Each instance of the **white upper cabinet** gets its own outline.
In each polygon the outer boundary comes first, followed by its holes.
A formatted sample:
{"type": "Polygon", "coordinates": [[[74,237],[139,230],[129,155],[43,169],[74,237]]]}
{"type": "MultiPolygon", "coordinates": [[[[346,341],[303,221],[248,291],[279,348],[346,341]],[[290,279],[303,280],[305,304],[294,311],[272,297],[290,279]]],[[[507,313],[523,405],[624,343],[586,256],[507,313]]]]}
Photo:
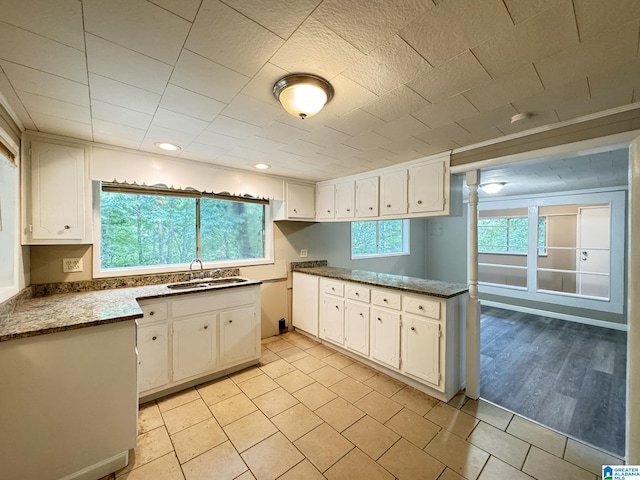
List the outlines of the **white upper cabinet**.
{"type": "Polygon", "coordinates": [[[287,218],[294,219],[314,219],[315,215],[315,189],[313,185],[293,183],[287,181],[286,188],[286,210],[287,218]]]}
{"type": "Polygon", "coordinates": [[[409,168],[409,213],[416,213],[439,212],[448,213],[448,207],[446,200],[449,185],[448,176],[445,176],[446,170],[446,164],[444,160],[440,160],[409,168]]]}
{"type": "Polygon", "coordinates": [[[321,219],[333,219],[335,216],[335,204],[334,200],[335,192],[335,184],[325,184],[323,185],[318,185],[316,191],[316,218],[321,219]]]}
{"type": "Polygon", "coordinates": [[[335,184],[335,201],[336,213],[335,218],[344,219],[354,218],[355,210],[355,181],[350,181],[348,182],[343,182],[335,184]]]}
{"type": "Polygon", "coordinates": [[[379,214],[379,176],[360,179],[356,181],[356,215],[358,218],[377,217],[379,214]]]}
{"type": "Polygon", "coordinates": [[[381,215],[399,215],[407,213],[407,169],[398,171],[385,173],[381,178],[380,185],[381,215]]]}

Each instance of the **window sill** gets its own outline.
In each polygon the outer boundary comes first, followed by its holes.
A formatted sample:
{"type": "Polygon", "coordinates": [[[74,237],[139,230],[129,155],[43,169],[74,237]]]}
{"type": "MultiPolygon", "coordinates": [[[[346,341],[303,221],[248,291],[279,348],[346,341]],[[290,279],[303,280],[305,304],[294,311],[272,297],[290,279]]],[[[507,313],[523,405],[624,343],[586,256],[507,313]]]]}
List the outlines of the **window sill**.
{"type": "Polygon", "coordinates": [[[410,255],[410,252],[400,252],[396,253],[378,254],[365,255],[351,256],[351,260],[371,259],[378,258],[383,258],[401,256],[405,256],[410,255]]]}

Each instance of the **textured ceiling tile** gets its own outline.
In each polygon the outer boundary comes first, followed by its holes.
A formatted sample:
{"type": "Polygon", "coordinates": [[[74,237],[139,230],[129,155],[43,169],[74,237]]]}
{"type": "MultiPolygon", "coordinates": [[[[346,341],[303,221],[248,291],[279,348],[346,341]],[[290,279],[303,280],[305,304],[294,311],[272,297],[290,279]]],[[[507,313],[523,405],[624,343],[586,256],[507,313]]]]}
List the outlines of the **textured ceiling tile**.
{"type": "Polygon", "coordinates": [[[92,140],[92,129],[90,124],[75,121],[55,116],[53,116],[37,113],[30,114],[30,115],[39,131],[86,140],[92,140]]]}
{"type": "Polygon", "coordinates": [[[149,0],[150,2],[155,4],[191,22],[193,21],[195,17],[202,0],[149,0]]]}
{"type": "Polygon", "coordinates": [[[5,60],[70,79],[82,83],[87,83],[86,64],[84,52],[9,25],[3,24],[0,30],[0,59],[5,60]]]}
{"type": "Polygon", "coordinates": [[[312,73],[330,79],[344,70],[363,56],[361,52],[316,20],[311,17],[304,22],[300,27],[285,43],[271,59],[270,62],[287,71],[312,73]]]}
{"type": "Polygon", "coordinates": [[[556,111],[559,118],[562,121],[568,120],[582,116],[607,110],[631,103],[633,95],[633,89],[629,87],[623,87],[609,92],[605,95],[599,97],[595,97],[586,102],[578,104],[560,106],[556,111]]]}
{"type": "Polygon", "coordinates": [[[204,131],[199,134],[194,141],[202,145],[207,145],[212,146],[228,151],[244,143],[244,139],[240,139],[208,131],[204,131]]]}
{"type": "Polygon", "coordinates": [[[190,144],[181,152],[179,156],[184,158],[210,162],[214,161],[220,156],[227,153],[228,149],[218,148],[209,145],[201,144],[195,141],[190,144]]]}
{"type": "Polygon", "coordinates": [[[557,4],[565,0],[505,0],[505,3],[513,19],[516,24],[520,23],[553,7],[557,4]]]}
{"type": "Polygon", "coordinates": [[[361,153],[363,153],[359,150],[344,144],[337,144],[329,147],[323,150],[323,154],[334,158],[343,160],[361,153]]]}
{"type": "Polygon", "coordinates": [[[467,146],[487,141],[502,136],[502,132],[498,128],[494,127],[489,127],[483,130],[477,130],[472,133],[468,133],[454,138],[453,141],[461,146],[467,146]]]}
{"type": "Polygon", "coordinates": [[[551,111],[562,105],[580,103],[588,101],[590,97],[589,85],[586,78],[582,78],[577,81],[548,89],[540,93],[513,102],[513,106],[520,112],[525,113],[539,114],[547,111],[551,111]]]}
{"type": "Polygon", "coordinates": [[[387,150],[381,148],[377,148],[379,149],[370,150],[357,155],[357,159],[358,158],[371,162],[376,162],[374,168],[381,168],[381,167],[393,165],[400,162],[399,156],[396,154],[387,150]]]}
{"type": "Polygon", "coordinates": [[[273,85],[280,79],[290,73],[270,63],[266,63],[260,70],[245,86],[240,93],[274,105],[279,105],[273,94],[273,85]]]}
{"type": "Polygon", "coordinates": [[[54,117],[58,117],[77,122],[90,124],[91,120],[90,109],[87,107],[69,103],[62,101],[25,92],[17,92],[24,106],[30,114],[37,113],[48,115],[54,117]]]}
{"type": "Polygon", "coordinates": [[[240,94],[233,99],[222,112],[223,115],[262,127],[267,125],[272,122],[281,115],[281,108],[276,105],[266,103],[245,95],[240,94]]]}
{"type": "Polygon", "coordinates": [[[508,104],[486,112],[467,118],[459,120],[455,122],[473,134],[477,133],[479,134],[497,126],[509,123],[512,116],[519,112],[512,105],[508,104]]]}
{"type": "Polygon", "coordinates": [[[122,147],[127,148],[131,148],[136,150],[140,148],[141,140],[124,138],[114,136],[106,134],[100,133],[94,131],[93,136],[93,140],[98,143],[101,143],[107,145],[113,145],[122,147]]]}
{"type": "Polygon", "coordinates": [[[93,123],[93,131],[102,135],[107,135],[123,139],[127,139],[128,141],[141,143],[144,138],[147,130],[124,125],[118,122],[113,122],[94,118],[93,123]]]}
{"type": "Polygon", "coordinates": [[[392,90],[422,74],[431,68],[425,60],[412,48],[406,42],[396,35],[383,45],[379,47],[353,65],[344,72],[345,76],[366,87],[378,95],[382,95],[392,90]]]}
{"type": "Polygon", "coordinates": [[[87,46],[87,60],[89,71],[125,83],[157,93],[163,93],[172,70],[171,66],[164,63],[89,34],[86,36],[87,46]]]}
{"type": "Polygon", "coordinates": [[[89,79],[91,98],[115,105],[127,108],[149,114],[154,114],[161,98],[159,94],[152,92],[120,82],[98,75],[90,73],[89,79]]]}
{"type": "Polygon", "coordinates": [[[297,0],[293,1],[275,0],[265,2],[250,0],[224,0],[225,3],[286,40],[311,13],[322,0],[297,0]]]}
{"type": "Polygon", "coordinates": [[[597,0],[575,0],[575,12],[578,24],[581,40],[588,38],[608,29],[614,28],[622,24],[640,19],[640,2],[637,0],[616,0],[614,4],[597,0]]]}
{"type": "Polygon", "coordinates": [[[107,40],[174,66],[191,26],[191,23],[151,3],[145,1],[117,0],[83,0],[85,27],[86,31],[107,40]]]}
{"type": "Polygon", "coordinates": [[[190,50],[233,70],[252,77],[268,60],[283,43],[283,40],[273,33],[217,0],[204,0],[184,47],[190,50]]]}
{"type": "Polygon", "coordinates": [[[579,41],[571,0],[565,0],[554,7],[522,23],[504,30],[473,49],[475,55],[483,66],[494,78],[521,67],[536,60],[556,53],[573,45],[577,45],[579,41]]]}
{"type": "Polygon", "coordinates": [[[444,101],[427,107],[413,113],[415,117],[430,127],[434,128],[449,124],[458,120],[472,116],[479,112],[463,95],[459,94],[444,101]]]}
{"type": "Polygon", "coordinates": [[[370,113],[383,120],[388,121],[394,120],[414,111],[423,108],[430,103],[406,86],[402,85],[364,106],[362,109],[370,113]]]}
{"type": "Polygon", "coordinates": [[[89,107],[89,90],[86,84],[77,82],[41,71],[4,61],[0,61],[0,65],[11,82],[15,89],[83,106],[89,107]]]}
{"type": "Polygon", "coordinates": [[[249,162],[258,162],[263,161],[265,155],[261,152],[247,148],[243,146],[239,146],[232,149],[228,152],[228,156],[233,157],[239,158],[245,160],[249,162]]]}
{"type": "Polygon", "coordinates": [[[421,75],[408,83],[408,87],[415,91],[423,97],[433,103],[437,103],[457,94],[462,93],[491,79],[488,74],[476,58],[470,51],[466,51],[435,68],[421,75]]]}
{"type": "Polygon", "coordinates": [[[189,116],[162,108],[159,107],[153,119],[153,124],[163,127],[182,132],[198,134],[204,130],[209,124],[209,122],[205,121],[189,116]]]}
{"type": "Polygon", "coordinates": [[[455,138],[470,134],[468,131],[456,123],[452,123],[435,128],[425,133],[415,136],[420,140],[432,145],[445,143],[450,141],[455,138]]]}
{"type": "Polygon", "coordinates": [[[260,127],[245,122],[221,115],[219,115],[207,128],[208,131],[236,138],[243,139],[259,133],[261,131],[260,127]]]}
{"type": "Polygon", "coordinates": [[[226,103],[236,96],[249,80],[249,78],[187,50],[183,50],[171,77],[171,83],[226,103]]]}
{"type": "Polygon", "coordinates": [[[358,109],[340,118],[336,121],[331,123],[329,126],[334,129],[345,133],[351,136],[357,135],[366,131],[374,129],[384,123],[382,120],[361,109],[358,109]]]}
{"type": "Polygon", "coordinates": [[[324,147],[326,147],[340,143],[345,143],[351,136],[349,135],[331,128],[324,126],[307,135],[303,139],[303,141],[324,147]]]}
{"type": "Polygon", "coordinates": [[[487,0],[480,2],[473,0],[448,0],[429,10],[426,14],[419,18],[400,32],[401,36],[426,59],[433,66],[439,65],[468,49],[481,43],[502,30],[512,25],[512,21],[502,0],[487,0]]]}
{"type": "Polygon", "coordinates": [[[401,140],[428,131],[429,127],[416,118],[410,115],[405,115],[405,116],[385,124],[375,129],[375,132],[391,140],[401,140]]]}
{"type": "Polygon", "coordinates": [[[532,95],[543,91],[543,87],[533,65],[530,64],[524,68],[493,80],[481,86],[474,88],[463,95],[480,111],[486,111],[532,95]]]}
{"type": "Polygon", "coordinates": [[[640,23],[636,21],[622,26],[615,30],[605,32],[601,34],[587,39],[576,46],[567,49],[559,53],[535,62],[537,70],[546,88],[557,85],[574,81],[582,77],[619,66],[631,62],[636,58],[640,23]]]}
{"type": "Polygon", "coordinates": [[[8,79],[0,67],[0,91],[5,98],[9,105],[5,107],[12,109],[24,128],[32,130],[37,130],[36,127],[10,83],[8,79]]]}
{"type": "Polygon", "coordinates": [[[160,105],[166,109],[206,121],[211,122],[222,110],[227,104],[204,96],[169,83],[162,97],[160,105]]]}
{"type": "Polygon", "coordinates": [[[389,139],[373,131],[369,131],[353,137],[345,142],[345,144],[362,151],[366,151],[368,150],[375,149],[389,142],[389,139]]]}
{"type": "Polygon", "coordinates": [[[185,147],[189,144],[194,141],[198,134],[177,131],[158,125],[152,123],[147,132],[144,140],[152,143],[160,141],[173,143],[181,147],[185,147]]]}
{"type": "Polygon", "coordinates": [[[154,116],[125,108],[98,101],[94,99],[91,103],[91,112],[92,118],[103,120],[145,130],[149,127],[149,126],[153,117],[154,116]]]}
{"type": "Polygon", "coordinates": [[[298,128],[276,121],[274,121],[263,128],[259,135],[265,138],[285,143],[290,143],[306,135],[308,131],[298,128]]]}
{"type": "Polygon", "coordinates": [[[368,53],[387,40],[413,20],[417,16],[424,13],[427,9],[433,7],[431,0],[405,0],[383,1],[357,0],[346,2],[339,0],[324,0],[314,13],[315,18],[345,39],[364,53],[368,53]]]}
{"type": "Polygon", "coordinates": [[[84,38],[82,8],[82,4],[76,0],[60,0],[43,2],[36,0],[2,0],[0,6],[2,22],[16,26],[82,51],[84,51],[84,38]]]}
{"type": "Polygon", "coordinates": [[[382,146],[383,149],[390,151],[399,155],[408,154],[406,153],[416,152],[424,156],[423,151],[428,151],[430,146],[425,142],[415,137],[410,137],[402,140],[389,142],[382,146]]]}
{"type": "Polygon", "coordinates": [[[272,153],[286,146],[286,143],[276,141],[259,136],[253,136],[248,138],[243,142],[243,146],[255,150],[265,153],[272,153]]]}
{"type": "Polygon", "coordinates": [[[305,159],[312,156],[316,155],[319,151],[323,150],[323,147],[307,142],[303,140],[296,140],[282,149],[283,151],[295,154],[300,156],[305,159]]]}
{"type": "Polygon", "coordinates": [[[326,105],[325,110],[340,116],[344,115],[378,98],[375,94],[359,84],[341,74],[333,78],[331,82],[334,89],[334,95],[332,100],[326,105]]]}
{"type": "Polygon", "coordinates": [[[513,124],[509,123],[501,125],[498,128],[506,135],[524,131],[541,126],[558,122],[559,119],[555,111],[545,111],[532,117],[520,122],[513,124]]]}
{"type": "Polygon", "coordinates": [[[600,98],[605,96],[609,93],[621,89],[629,88],[637,90],[640,89],[640,58],[631,63],[623,65],[614,69],[611,69],[588,76],[590,94],[595,98],[600,98]]]}
{"type": "Polygon", "coordinates": [[[316,115],[310,118],[301,119],[293,116],[282,109],[282,114],[277,119],[279,122],[311,132],[326,125],[339,118],[337,115],[325,109],[316,115]]]}

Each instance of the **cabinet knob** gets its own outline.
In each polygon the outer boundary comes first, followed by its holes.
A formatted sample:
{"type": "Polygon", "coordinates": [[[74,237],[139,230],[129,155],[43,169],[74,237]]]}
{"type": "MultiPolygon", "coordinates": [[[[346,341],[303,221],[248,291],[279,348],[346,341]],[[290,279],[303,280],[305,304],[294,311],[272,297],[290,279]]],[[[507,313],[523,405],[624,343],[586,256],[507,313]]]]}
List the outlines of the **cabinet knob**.
{"type": "Polygon", "coordinates": [[[421,305],[419,305],[418,309],[420,310],[424,310],[424,307],[421,305]]]}
{"type": "Polygon", "coordinates": [[[369,210],[373,210],[373,207],[369,207],[369,210]]]}
{"type": "Polygon", "coordinates": [[[230,319],[229,322],[230,324],[234,321],[230,319]]]}
{"type": "Polygon", "coordinates": [[[64,229],[67,230],[69,230],[71,227],[68,225],[64,225],[64,229]]]}
{"type": "Polygon", "coordinates": [[[205,324],[204,327],[205,330],[208,329],[208,325],[205,324]]]}
{"type": "Polygon", "coordinates": [[[152,339],[154,342],[157,338],[157,336],[153,336],[152,339]]]}
{"type": "Polygon", "coordinates": [[[331,210],[327,210],[327,213],[331,213],[331,210]]]}
{"type": "Polygon", "coordinates": [[[423,203],[422,200],[418,200],[417,203],[417,204],[421,205],[423,203]]]}
{"type": "Polygon", "coordinates": [[[337,305],[335,306],[336,310],[339,310],[339,306],[337,305]]]}
{"type": "Polygon", "coordinates": [[[154,311],[150,311],[149,314],[151,316],[152,316],[156,313],[154,311]]]}
{"type": "Polygon", "coordinates": [[[350,209],[348,208],[345,210],[348,212],[350,212],[350,209]]]}
{"type": "Polygon", "coordinates": [[[295,213],[297,213],[297,209],[294,208],[293,211],[295,213]]]}
{"type": "Polygon", "coordinates": [[[387,204],[387,208],[391,208],[391,204],[387,204]]]}
{"type": "Polygon", "coordinates": [[[362,317],[364,317],[364,314],[361,312],[359,315],[362,317]]]}
{"type": "Polygon", "coordinates": [[[411,327],[411,329],[410,327],[411,331],[415,331],[415,327],[411,327]]]}
{"type": "Polygon", "coordinates": [[[385,298],[384,297],[383,302],[388,303],[388,300],[385,298]]]}
{"type": "Polygon", "coordinates": [[[377,317],[377,320],[380,322],[382,322],[382,319],[379,317],[377,317]]]}

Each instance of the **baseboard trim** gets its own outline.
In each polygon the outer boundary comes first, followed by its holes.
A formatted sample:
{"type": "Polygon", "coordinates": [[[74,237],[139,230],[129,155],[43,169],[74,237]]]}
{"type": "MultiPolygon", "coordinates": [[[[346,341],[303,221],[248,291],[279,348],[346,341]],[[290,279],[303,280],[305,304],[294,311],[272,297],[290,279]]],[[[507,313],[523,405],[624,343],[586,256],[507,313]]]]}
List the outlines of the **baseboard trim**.
{"type": "Polygon", "coordinates": [[[479,302],[483,305],[526,313],[549,317],[584,324],[627,332],[628,328],[627,324],[622,324],[594,319],[544,310],[497,302],[481,300],[479,302]]]}
{"type": "Polygon", "coordinates": [[[101,478],[127,466],[129,462],[129,451],[125,451],[74,473],[66,476],[60,480],[93,480],[97,478],[101,478]]]}

